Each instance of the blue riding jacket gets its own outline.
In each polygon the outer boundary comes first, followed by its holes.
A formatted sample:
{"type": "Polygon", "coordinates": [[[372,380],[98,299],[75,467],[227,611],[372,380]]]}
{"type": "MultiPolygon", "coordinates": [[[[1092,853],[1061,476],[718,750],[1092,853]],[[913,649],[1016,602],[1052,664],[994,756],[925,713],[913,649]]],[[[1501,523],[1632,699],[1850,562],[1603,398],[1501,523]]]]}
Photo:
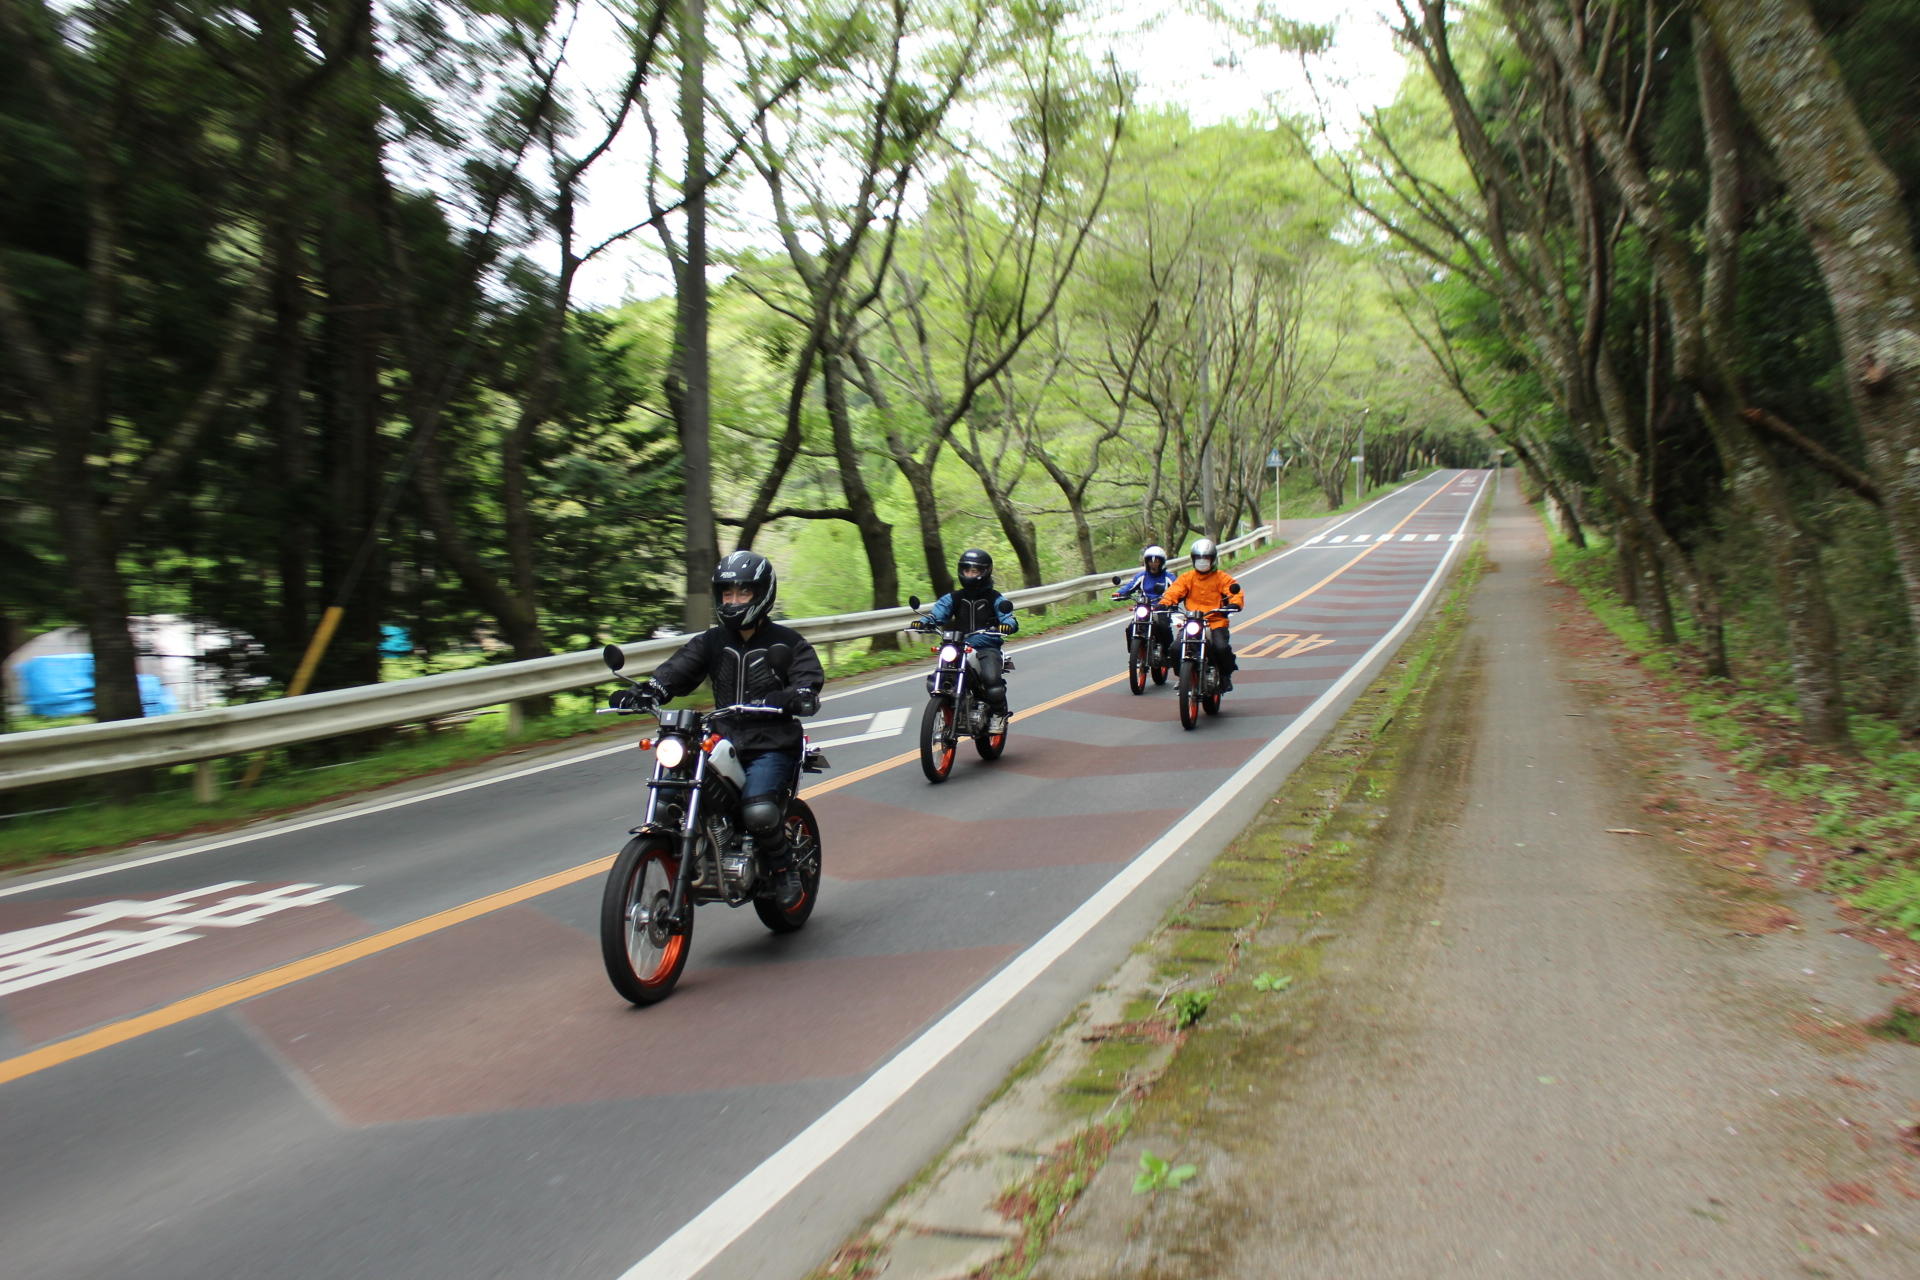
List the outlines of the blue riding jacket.
{"type": "Polygon", "coordinates": [[[941,597],[928,608],[928,620],[945,630],[950,624],[968,628],[966,642],[977,648],[985,647],[1000,648],[1005,638],[999,631],[985,629],[995,626],[1007,626],[1010,632],[1019,630],[1012,603],[1004,595],[994,594],[990,601],[983,596],[963,597],[963,592],[955,591],[941,597]]]}
{"type": "Polygon", "coordinates": [[[1146,593],[1152,598],[1156,600],[1164,596],[1176,580],[1177,575],[1167,569],[1154,573],[1143,568],[1130,580],[1115,588],[1114,595],[1120,597],[1130,594],[1137,588],[1144,587],[1146,593]]]}

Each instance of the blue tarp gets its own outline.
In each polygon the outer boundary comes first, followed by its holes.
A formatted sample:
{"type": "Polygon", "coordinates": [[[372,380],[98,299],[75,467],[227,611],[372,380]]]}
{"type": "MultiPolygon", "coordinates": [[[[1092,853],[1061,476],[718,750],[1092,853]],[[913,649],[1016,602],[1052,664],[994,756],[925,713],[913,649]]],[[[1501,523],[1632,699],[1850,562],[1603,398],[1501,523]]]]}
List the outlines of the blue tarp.
{"type": "Polygon", "coordinates": [[[380,652],[387,656],[408,656],[414,651],[408,628],[390,624],[381,624],[380,652]]]}
{"type": "MultiPolygon", "coordinates": [[[[23,691],[27,713],[35,716],[62,717],[91,714],[93,710],[93,659],[91,653],[42,655],[22,662],[15,671],[23,691]]],[[[155,675],[140,674],[138,680],[144,715],[154,716],[172,713],[176,708],[169,692],[155,675]]]]}

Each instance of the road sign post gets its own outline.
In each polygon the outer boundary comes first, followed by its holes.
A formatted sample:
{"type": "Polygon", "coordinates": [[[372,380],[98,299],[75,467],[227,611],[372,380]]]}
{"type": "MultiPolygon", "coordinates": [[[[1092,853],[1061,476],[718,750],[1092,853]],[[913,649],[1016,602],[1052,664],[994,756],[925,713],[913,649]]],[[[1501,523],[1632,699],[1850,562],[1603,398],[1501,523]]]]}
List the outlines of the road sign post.
{"type": "Polygon", "coordinates": [[[1274,471],[1274,503],[1273,536],[1269,541],[1270,545],[1277,541],[1280,516],[1280,472],[1284,465],[1277,447],[1270,449],[1266,465],[1274,471]]]}

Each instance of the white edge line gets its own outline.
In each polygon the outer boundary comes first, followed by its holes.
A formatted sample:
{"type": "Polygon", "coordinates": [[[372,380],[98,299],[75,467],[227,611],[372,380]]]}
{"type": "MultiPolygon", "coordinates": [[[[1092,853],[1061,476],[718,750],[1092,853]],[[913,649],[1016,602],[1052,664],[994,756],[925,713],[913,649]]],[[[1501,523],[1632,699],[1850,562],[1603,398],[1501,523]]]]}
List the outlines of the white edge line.
{"type": "MultiPolygon", "coordinates": [[[[62,875],[32,879],[0,889],[0,898],[41,890],[129,869],[146,866],[350,820],[436,799],[635,749],[632,743],[565,756],[556,760],[431,791],[285,824],[276,824],[207,843],[130,860],[116,860],[62,875]]],[[[924,679],[925,672],[917,670],[898,677],[861,684],[854,688],[822,695],[822,702],[856,695],[903,682],[924,679]]],[[[1011,655],[1081,636],[1089,627],[1076,626],[1058,636],[1009,649],[1011,655]]],[[[1302,542],[1247,568],[1263,568],[1307,546],[1302,542]]],[[[1404,488],[1386,494],[1331,527],[1337,528],[1381,502],[1405,492],[1404,488]]],[[[866,739],[857,737],[838,740],[837,746],[866,739]]],[[[823,723],[842,723],[864,716],[823,723]]]]}
{"type": "MultiPolygon", "coordinates": [[[[707,1266],[773,1207],[849,1143],[1094,928],[1184,845],[1192,832],[1176,824],[1079,907],[847,1095],[629,1269],[619,1280],[685,1280],[707,1266]]],[[[1456,556],[1453,543],[1402,620],[1279,735],[1190,811],[1211,812],[1246,788],[1371,665],[1374,659],[1418,618],[1456,556]]],[[[1480,503],[1477,489],[1461,524],[1463,530],[1480,503]]]]}
{"type": "Polygon", "coordinates": [[[584,761],[636,750],[634,744],[629,742],[615,747],[605,748],[459,784],[428,793],[355,808],[351,810],[246,833],[184,849],[123,861],[0,889],[0,898],[90,878],[116,871],[158,863],[365,816],[544,772],[584,761]]]}

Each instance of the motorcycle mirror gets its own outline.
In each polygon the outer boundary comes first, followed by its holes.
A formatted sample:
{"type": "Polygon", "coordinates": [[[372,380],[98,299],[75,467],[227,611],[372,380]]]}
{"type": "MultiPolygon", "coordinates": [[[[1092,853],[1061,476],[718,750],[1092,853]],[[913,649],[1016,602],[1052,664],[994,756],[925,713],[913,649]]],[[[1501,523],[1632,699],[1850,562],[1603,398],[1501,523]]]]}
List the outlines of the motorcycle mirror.
{"type": "Polygon", "coordinates": [[[604,647],[602,652],[603,660],[609,669],[616,672],[622,669],[626,661],[623,649],[619,645],[609,644],[604,647]]]}
{"type": "Polygon", "coordinates": [[[1228,589],[1230,593],[1236,593],[1241,590],[1240,586],[1237,582],[1229,582],[1228,589]]]}
{"type": "Polygon", "coordinates": [[[1121,577],[1118,575],[1112,575],[1111,581],[1114,585],[1118,585],[1121,581],[1121,577]]]}
{"type": "Polygon", "coordinates": [[[921,599],[916,595],[909,595],[909,608],[917,610],[921,607],[921,599]]]}
{"type": "Polygon", "coordinates": [[[767,649],[768,656],[775,668],[785,668],[790,664],[792,656],[792,647],[782,644],[774,644],[767,649]]]}

